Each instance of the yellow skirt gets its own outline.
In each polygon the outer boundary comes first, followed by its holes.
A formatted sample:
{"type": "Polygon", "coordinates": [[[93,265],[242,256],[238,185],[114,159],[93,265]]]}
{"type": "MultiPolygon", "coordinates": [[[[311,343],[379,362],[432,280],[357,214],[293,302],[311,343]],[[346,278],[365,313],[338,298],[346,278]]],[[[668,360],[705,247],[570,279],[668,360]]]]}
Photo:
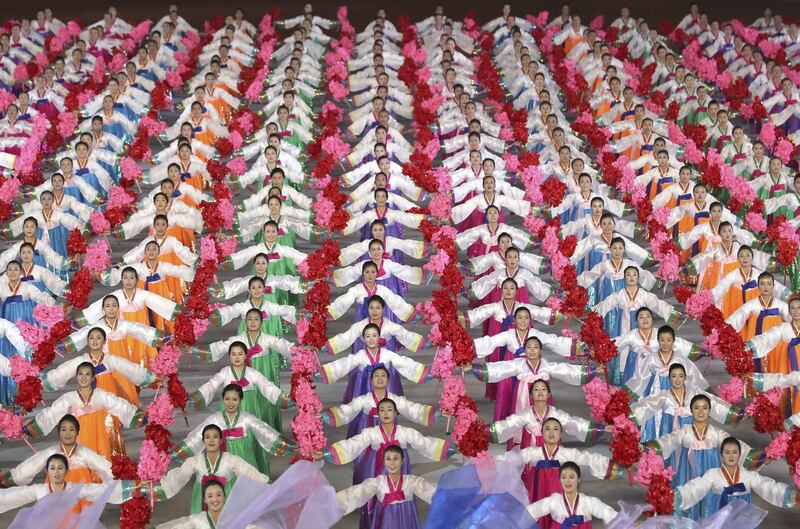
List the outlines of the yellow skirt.
{"type": "MultiPolygon", "coordinates": [[[[180,303],[182,299],[182,290],[178,289],[181,294],[180,298],[176,299],[175,293],[170,286],[169,280],[178,278],[165,277],[160,280],[148,283],[145,287],[145,281],[140,280],[137,286],[141,289],[146,290],[176,303],[180,303]]],[[[173,322],[166,320],[154,312],[148,316],[152,316],[153,322],[151,326],[173,333],[173,322]]],[[[177,281],[180,282],[179,278],[177,281]]]]}

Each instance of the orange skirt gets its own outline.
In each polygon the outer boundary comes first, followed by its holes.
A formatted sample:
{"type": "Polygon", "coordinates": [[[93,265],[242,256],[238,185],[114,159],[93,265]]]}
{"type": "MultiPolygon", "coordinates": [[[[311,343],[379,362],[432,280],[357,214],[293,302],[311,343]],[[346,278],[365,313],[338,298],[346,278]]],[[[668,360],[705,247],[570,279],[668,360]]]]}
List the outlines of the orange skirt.
{"type": "Polygon", "coordinates": [[[125,455],[125,446],[118,420],[103,410],[79,416],[78,419],[80,426],[80,433],[78,439],[79,443],[93,450],[110,461],[113,455],[125,455]]]}
{"type": "Polygon", "coordinates": [[[739,268],[738,260],[734,260],[733,262],[726,262],[715,260],[702,272],[701,277],[698,283],[700,286],[700,290],[711,290],[729,273],[739,268]]]}
{"type": "MultiPolygon", "coordinates": [[[[181,293],[180,298],[176,300],[176,295],[170,286],[169,279],[178,279],[167,276],[157,281],[151,282],[146,285],[141,279],[138,283],[138,288],[146,290],[178,304],[182,298],[182,290],[178,289],[181,293]]],[[[166,320],[154,312],[148,314],[153,317],[151,326],[172,333],[173,329],[173,322],[166,320]]]]}
{"type": "Polygon", "coordinates": [[[756,298],[759,294],[758,288],[754,288],[748,289],[745,293],[744,301],[742,295],[742,290],[738,287],[731,287],[722,299],[722,311],[725,318],[726,319],[745,303],[756,298]]]}
{"type": "MultiPolygon", "coordinates": [[[[131,361],[149,369],[152,359],[156,356],[157,352],[155,348],[136,340],[132,340],[128,342],[130,357],[131,361]]],[[[165,327],[158,327],[155,320],[151,323],[150,317],[148,309],[146,307],[135,311],[122,311],[122,316],[124,320],[158,328],[165,332],[165,327]]]]}
{"type": "Polygon", "coordinates": [[[174,237],[182,243],[186,247],[193,251],[195,250],[196,236],[193,231],[179,226],[171,226],[166,231],[167,234],[174,237]]]}

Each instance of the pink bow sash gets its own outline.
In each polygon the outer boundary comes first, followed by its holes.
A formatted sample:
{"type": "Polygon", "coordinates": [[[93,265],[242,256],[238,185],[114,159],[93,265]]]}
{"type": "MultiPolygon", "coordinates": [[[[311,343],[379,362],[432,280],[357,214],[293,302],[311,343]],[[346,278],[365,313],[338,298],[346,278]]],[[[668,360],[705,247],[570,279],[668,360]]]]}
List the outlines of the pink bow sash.
{"type": "Polygon", "coordinates": [[[203,476],[201,480],[201,485],[204,486],[208,483],[212,481],[219,481],[224,487],[227,483],[227,478],[213,474],[208,474],[203,476]]]}
{"type": "Polygon", "coordinates": [[[386,494],[384,496],[380,504],[385,507],[385,506],[390,504],[394,502],[405,501],[405,496],[402,487],[403,481],[403,477],[401,476],[398,482],[396,489],[392,489],[391,480],[390,483],[390,491],[386,494]]]}
{"type": "MultiPolygon", "coordinates": [[[[263,348],[258,344],[247,350],[245,360],[245,365],[249,367],[251,366],[251,361],[254,356],[263,352],[263,348]]],[[[262,315],[264,314],[262,311],[262,315]]]]}
{"type": "Polygon", "coordinates": [[[267,253],[267,258],[270,260],[280,260],[280,254],[276,252],[269,252],[271,253],[267,253]]]}
{"type": "Polygon", "coordinates": [[[696,451],[710,449],[715,449],[714,445],[712,444],[711,440],[706,438],[702,440],[694,439],[690,445],[688,451],[688,460],[692,468],[695,473],[697,472],[697,467],[695,453],[696,451]]]}
{"type": "Polygon", "coordinates": [[[288,130],[284,130],[286,131],[281,131],[277,133],[281,138],[283,138],[288,137],[292,135],[292,131],[288,130]]]}
{"type": "Polygon", "coordinates": [[[270,294],[273,292],[273,288],[270,286],[266,286],[265,284],[264,289],[264,291],[262,291],[266,294],[270,294]]]}
{"type": "Polygon", "coordinates": [[[240,387],[244,389],[245,387],[249,386],[249,381],[245,378],[240,378],[242,379],[230,381],[232,382],[231,383],[239,386],[240,387]]]}
{"type": "Polygon", "coordinates": [[[384,338],[380,338],[379,340],[379,344],[377,344],[381,347],[385,347],[387,343],[386,339],[384,338]]]}
{"type": "Polygon", "coordinates": [[[281,236],[285,234],[285,232],[282,228],[278,228],[277,233],[277,235],[281,236]]]}
{"type": "Polygon", "coordinates": [[[90,404],[76,403],[71,408],[71,414],[78,417],[90,414],[99,411],[103,410],[104,408],[96,406],[90,404]]]}
{"type": "Polygon", "coordinates": [[[220,447],[222,451],[227,451],[227,438],[235,439],[244,437],[244,427],[238,427],[236,428],[222,429],[222,438],[221,447],[220,447]]]}
{"type": "Polygon", "coordinates": [[[673,430],[679,429],[679,418],[684,417],[691,416],[691,412],[689,408],[685,406],[681,406],[676,409],[674,416],[673,430]]]}

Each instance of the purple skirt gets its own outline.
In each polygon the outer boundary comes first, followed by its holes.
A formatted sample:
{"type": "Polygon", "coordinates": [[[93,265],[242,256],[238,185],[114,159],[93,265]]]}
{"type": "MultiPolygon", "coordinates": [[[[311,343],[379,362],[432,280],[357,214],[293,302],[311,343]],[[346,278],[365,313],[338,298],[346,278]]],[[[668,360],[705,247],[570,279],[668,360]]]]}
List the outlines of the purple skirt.
{"type": "MultiPolygon", "coordinates": [[[[362,368],[357,368],[350,372],[346,389],[342,399],[342,403],[348,403],[354,398],[368,393],[372,390],[371,381],[371,370],[362,368]]],[[[389,373],[389,382],[386,390],[397,395],[403,395],[403,390],[400,376],[393,366],[386,366],[389,373]]]]}
{"type": "MultiPolygon", "coordinates": [[[[375,467],[375,462],[377,451],[369,447],[358,457],[354,461],[353,485],[359,484],[365,480],[376,476],[375,467]]],[[[360,509],[360,529],[369,529],[373,526],[376,510],[379,506],[376,499],[374,498],[360,509]]],[[[404,459],[403,467],[401,473],[406,475],[411,473],[411,463],[407,449],[403,449],[404,459]]],[[[405,526],[382,525],[385,527],[393,527],[404,528],[405,526]]],[[[415,520],[416,518],[416,505],[414,505],[415,520]]]]}
{"type": "Polygon", "coordinates": [[[419,529],[420,527],[418,510],[416,504],[416,498],[411,499],[403,502],[389,504],[384,507],[378,504],[371,522],[368,529],[419,529]]]}

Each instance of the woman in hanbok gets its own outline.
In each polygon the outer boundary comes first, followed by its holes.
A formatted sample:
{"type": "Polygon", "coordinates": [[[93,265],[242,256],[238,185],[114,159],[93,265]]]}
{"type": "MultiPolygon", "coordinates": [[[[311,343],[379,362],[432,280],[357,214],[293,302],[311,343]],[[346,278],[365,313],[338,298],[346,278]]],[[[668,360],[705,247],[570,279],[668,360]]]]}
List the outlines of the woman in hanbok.
{"type": "MultiPolygon", "coordinates": [[[[172,301],[152,292],[138,288],[139,275],[135,268],[127,266],[121,270],[121,278],[122,288],[111,292],[118,300],[122,300],[120,311],[123,319],[159,329],[166,332],[165,322],[173,322],[181,307],[172,301]]],[[[129,344],[130,361],[149,368],[151,360],[157,355],[155,349],[138,340],[129,344]]],[[[75,319],[82,326],[100,319],[104,315],[103,300],[98,300],[77,315],[75,319]]]]}
{"type": "Polygon", "coordinates": [[[85,226],[85,222],[67,213],[54,209],[54,194],[49,191],[44,191],[38,196],[42,207],[27,217],[21,217],[11,222],[7,227],[11,236],[16,237],[23,233],[23,224],[32,218],[36,219],[38,227],[36,233],[36,237],[46,243],[62,257],[67,258],[67,242],[70,230],[77,229],[82,231],[85,226]]]}
{"type": "Polygon", "coordinates": [[[66,414],[59,421],[57,427],[59,443],[37,452],[32,456],[26,459],[10,470],[0,475],[0,486],[5,488],[28,485],[41,471],[46,469],[48,459],[54,454],[60,454],[67,458],[70,466],[64,480],[69,483],[99,483],[113,480],[110,461],[76,441],[80,431],[80,424],[77,418],[70,414],[66,414]]]}
{"type": "Polygon", "coordinates": [[[362,529],[420,529],[420,524],[416,504],[416,497],[430,504],[436,487],[423,478],[406,473],[405,454],[403,449],[396,445],[389,445],[383,452],[383,464],[387,474],[370,478],[336,493],[345,515],[362,507],[362,529]],[[373,515],[364,517],[365,504],[371,504],[374,508],[373,515]]]}
{"type": "MultiPolygon", "coordinates": [[[[692,416],[687,405],[696,394],[703,394],[708,396],[711,402],[710,416],[720,424],[736,426],[744,417],[744,410],[731,405],[718,397],[687,384],[687,370],[684,364],[676,362],[670,365],[668,373],[669,379],[669,389],[656,392],[645,398],[639,400],[631,406],[631,415],[639,428],[641,433],[640,440],[644,442],[666,435],[686,424],[692,424],[692,416]],[[650,427],[650,421],[657,423],[657,427],[650,427]]],[[[667,463],[674,468],[678,465],[674,455],[667,459],[667,463]]]]}
{"type": "Polygon", "coordinates": [[[280,245],[295,248],[297,237],[313,242],[319,240],[319,230],[311,224],[312,214],[306,210],[284,205],[278,188],[270,188],[270,195],[265,205],[256,207],[246,212],[238,213],[234,223],[234,228],[239,228],[238,238],[242,241],[255,240],[259,242],[265,240],[262,232],[264,219],[275,222],[278,226],[278,233],[276,241],[280,245]]]}
{"type": "Polygon", "coordinates": [[[773,155],[769,160],[767,173],[756,178],[751,179],[749,183],[757,195],[758,199],[765,200],[779,197],[791,192],[792,186],[786,170],[781,159],[773,155]]]}
{"type": "Polygon", "coordinates": [[[575,267],[578,274],[591,270],[600,262],[608,259],[610,255],[610,244],[617,237],[624,239],[626,252],[631,260],[640,267],[646,267],[654,262],[649,252],[629,239],[642,231],[642,228],[631,222],[622,220],[616,221],[612,213],[602,213],[602,205],[599,213],[594,209],[598,203],[594,201],[592,215],[574,221],[561,228],[561,236],[577,235],[578,243],[570,260],[575,267]],[[625,231],[621,234],[617,229],[625,231]]]}
{"type": "MultiPolygon", "coordinates": [[[[63,453],[53,453],[44,461],[47,475],[45,483],[30,485],[22,485],[0,490],[0,514],[43,499],[52,493],[62,493],[80,485],[75,505],[69,512],[64,519],[60,520],[49,518],[47,524],[53,527],[69,527],[75,524],[77,514],[93,500],[102,495],[109,487],[105,484],[74,484],[66,479],[69,474],[69,460],[63,453]]],[[[127,481],[116,483],[116,489],[106,498],[108,503],[121,504],[124,496],[132,494],[135,482],[127,481]]]]}
{"type": "MultiPolygon", "coordinates": [[[[692,343],[684,339],[675,337],[674,329],[667,325],[658,328],[657,337],[658,345],[655,349],[650,338],[648,347],[639,346],[648,353],[637,360],[635,373],[628,381],[624,387],[633,394],[645,398],[655,393],[670,389],[669,368],[674,363],[679,363],[683,365],[687,376],[687,385],[691,388],[699,391],[707,389],[709,385],[693,361],[695,349],[692,343]]],[[[632,335],[621,341],[633,343],[636,341],[632,335]]],[[[651,432],[655,432],[655,423],[653,423],[651,432]]]]}
{"type": "Polygon", "coordinates": [[[682,338],[675,338],[674,333],[670,334],[667,326],[659,328],[657,333],[653,331],[654,318],[652,309],[646,307],[641,307],[634,313],[637,324],[635,329],[626,332],[614,339],[619,352],[618,358],[609,363],[610,372],[609,376],[613,385],[625,385],[637,372],[639,363],[647,357],[656,354],[660,349],[660,342],[664,341],[666,348],[667,342],[673,343],[673,347],[691,360],[696,360],[703,356],[703,352],[698,345],[693,344],[682,338]],[[663,330],[665,334],[659,338],[659,333],[663,330]],[[668,335],[672,336],[670,340],[668,335]]]}
{"type": "MultiPolygon", "coordinates": [[[[709,397],[703,394],[697,394],[691,400],[690,407],[693,423],[684,425],[668,434],[648,442],[646,446],[666,459],[673,454],[677,455],[676,473],[672,481],[673,488],[683,485],[712,469],[721,467],[719,449],[723,441],[730,436],[728,433],[708,423],[712,406],[709,397]]],[[[765,455],[742,443],[742,452],[738,461],[749,470],[757,470],[765,463],[765,455]]],[[[719,507],[719,499],[715,503],[714,498],[707,498],[689,510],[689,516],[693,519],[698,519],[716,511],[719,507]]]]}
{"type": "MultiPolygon", "coordinates": [[[[226,490],[227,480],[223,483],[224,478],[219,478],[215,476],[201,483],[199,496],[201,499],[201,512],[182,517],[165,523],[159,524],[155,529],[216,529],[221,514],[226,500],[226,490]]],[[[256,526],[248,526],[249,529],[256,526]]]]}
{"type": "Polygon", "coordinates": [[[36,323],[33,314],[34,307],[38,304],[50,306],[55,304],[54,298],[39,290],[30,282],[22,280],[22,268],[18,261],[10,261],[5,268],[5,274],[0,277],[0,317],[13,322],[21,320],[31,323],[36,323]]]}
{"type": "Polygon", "coordinates": [[[261,473],[252,465],[239,456],[221,449],[224,438],[222,428],[216,424],[208,424],[202,430],[203,450],[185,460],[180,467],[171,470],[165,474],[153,488],[154,497],[156,501],[163,501],[173,497],[195,476],[190,509],[190,513],[195,514],[203,512],[206,506],[202,495],[203,488],[208,482],[215,480],[223,484],[226,495],[230,492],[238,476],[242,475],[256,482],[265,484],[269,483],[269,476],[261,473]]]}
{"type": "Polygon", "coordinates": [[[415,306],[406,302],[404,298],[396,294],[384,286],[377,283],[378,267],[373,261],[367,261],[362,264],[362,282],[350,288],[330,303],[326,310],[330,319],[335,320],[339,318],[347,312],[355,302],[355,321],[360,321],[368,317],[368,302],[373,296],[378,295],[383,299],[389,309],[385,313],[385,317],[396,323],[408,322],[416,312],[415,306]]]}
{"type": "MultiPolygon", "coordinates": [[[[407,295],[408,284],[420,285],[424,279],[430,280],[432,272],[424,273],[422,268],[405,265],[396,263],[384,257],[386,252],[382,241],[375,239],[369,242],[369,260],[376,264],[378,268],[377,282],[397,294],[403,296],[407,295]]],[[[345,286],[359,279],[362,275],[363,261],[349,266],[335,270],[333,274],[333,281],[336,287],[345,286]]]]}
{"type": "Polygon", "coordinates": [[[732,270],[722,277],[722,280],[711,289],[712,297],[715,305],[721,305],[720,309],[723,315],[727,319],[740,307],[749,301],[756,298],[759,293],[757,278],[761,271],[753,265],[754,253],[750,246],[742,245],[737,250],[738,267],[732,270]]]}
{"type": "Polygon", "coordinates": [[[498,248],[497,240],[500,234],[506,233],[511,236],[515,247],[525,250],[533,246],[530,238],[523,231],[499,222],[499,209],[495,206],[488,206],[486,210],[486,223],[472,228],[458,234],[454,240],[460,250],[467,249],[469,257],[474,257],[482,255],[487,255],[498,248]]]}
{"type": "Polygon", "coordinates": [[[386,225],[378,219],[370,224],[371,239],[366,239],[342,248],[339,260],[340,266],[347,266],[358,260],[369,257],[369,246],[374,239],[382,242],[384,246],[384,258],[399,264],[404,264],[404,255],[416,259],[423,259],[426,244],[422,241],[400,239],[395,237],[386,236],[386,225]]]}
{"type": "MultiPolygon", "coordinates": [[[[314,454],[315,458],[322,459],[337,465],[345,464],[354,460],[367,450],[366,460],[363,466],[354,468],[353,484],[358,485],[370,479],[382,476],[388,470],[384,466],[385,451],[391,446],[396,446],[403,452],[402,465],[403,474],[410,473],[411,464],[407,448],[412,447],[424,457],[433,461],[444,461],[456,453],[457,446],[448,441],[420,434],[417,430],[396,424],[397,406],[391,399],[385,398],[377,403],[377,412],[380,424],[363,430],[356,436],[330,444],[322,451],[314,454]],[[361,468],[365,473],[357,472],[361,468]]],[[[372,519],[375,515],[374,509],[368,507],[362,510],[360,527],[367,529],[371,527],[372,519]]]]}
{"type": "Polygon", "coordinates": [[[636,316],[636,311],[640,308],[645,306],[665,320],[669,325],[683,318],[672,305],[660,299],[651,292],[643,291],[639,284],[639,268],[635,266],[629,266],[624,270],[625,286],[621,291],[613,293],[601,302],[594,306],[594,310],[604,318],[604,326],[606,331],[611,338],[615,338],[637,327],[636,316]]]}
{"type": "Polygon", "coordinates": [[[38,221],[33,217],[27,217],[23,223],[21,240],[16,242],[0,254],[0,269],[4,269],[12,261],[17,259],[19,255],[19,251],[23,243],[28,243],[32,245],[34,249],[34,263],[40,266],[48,268],[56,273],[60,273],[71,265],[71,260],[66,259],[55,251],[49,244],[41,240],[36,234],[38,230],[38,221]]]}
{"type": "Polygon", "coordinates": [[[197,255],[189,248],[176,238],[169,234],[169,221],[166,215],[156,215],[153,221],[153,227],[152,234],[146,238],[135,247],[123,255],[123,262],[128,263],[135,263],[143,261],[145,257],[144,251],[146,246],[150,241],[156,241],[159,245],[159,250],[158,261],[169,263],[176,265],[184,264],[188,266],[193,266],[197,260],[197,255]]]}
{"type": "MultiPolygon", "coordinates": [[[[128,265],[125,267],[134,269],[141,278],[137,284],[137,288],[147,291],[179,304],[183,301],[185,285],[189,284],[194,279],[194,270],[184,265],[177,265],[157,260],[161,249],[156,241],[146,242],[143,262],[128,265]]],[[[117,267],[99,274],[99,282],[106,286],[117,286],[121,281],[121,272],[117,267]]],[[[151,326],[173,332],[173,322],[165,320],[157,314],[152,314],[153,319],[151,326]]]]}
{"type": "Polygon", "coordinates": [[[494,417],[495,421],[505,419],[507,416],[521,411],[530,405],[531,384],[537,380],[548,380],[553,377],[569,384],[583,385],[595,377],[595,369],[563,363],[549,362],[541,358],[542,342],[537,336],[529,336],[524,342],[524,356],[515,356],[505,360],[473,365],[473,372],[478,380],[489,383],[494,382],[508,382],[508,388],[498,385],[497,397],[494,417]]]}
{"type": "MultiPolygon", "coordinates": [[[[768,272],[762,272],[758,278],[759,295],[741,306],[725,321],[741,334],[743,339],[746,342],[756,336],[764,333],[786,321],[791,321],[788,304],[779,297],[785,296],[786,289],[779,285],[777,289],[773,275],[768,272]]],[[[785,355],[775,354],[770,353],[763,362],[757,357],[755,363],[757,372],[789,373],[792,369],[785,355]]]]}
{"type": "MultiPolygon", "coordinates": [[[[135,388],[159,383],[158,379],[152,372],[117,355],[108,354],[107,339],[106,331],[99,327],[92,327],[87,336],[88,352],[65,361],[42,374],[43,389],[47,391],[55,391],[63,388],[73,376],[77,366],[87,362],[95,367],[95,376],[94,386],[111,394],[125,399],[136,407],[141,407],[138,392],[135,388]]],[[[117,432],[121,428],[118,423],[117,432]]]]}
{"type": "MultiPolygon", "coordinates": [[[[270,296],[275,289],[298,295],[306,293],[307,287],[307,282],[299,277],[291,275],[269,275],[269,259],[266,253],[258,253],[253,260],[253,276],[245,276],[218,283],[209,287],[209,294],[221,300],[230,300],[248,291],[249,280],[253,277],[260,277],[265,283],[264,291],[265,295],[270,296]]],[[[275,302],[275,295],[267,298],[275,302]]]]}
{"type": "Polygon", "coordinates": [[[321,365],[319,377],[323,383],[330,384],[355,370],[355,376],[351,377],[351,381],[347,387],[342,402],[349,403],[353,398],[369,393],[371,385],[371,373],[378,366],[384,367],[390,372],[389,391],[398,395],[404,395],[399,375],[415,383],[425,383],[432,377],[429,367],[397,352],[385,349],[380,346],[380,327],[369,322],[362,331],[362,338],[365,345],[364,349],[341,358],[321,365]]]}
{"type": "MultiPolygon", "coordinates": [[[[555,418],[550,418],[545,420],[542,426],[543,445],[539,446],[532,446],[524,449],[519,452],[526,465],[523,472],[523,477],[528,493],[529,501],[532,503],[556,493],[564,493],[559,477],[562,462],[570,461],[589,470],[594,477],[601,480],[613,479],[621,474],[621,470],[606,456],[574,448],[565,447],[562,443],[563,428],[559,420],[555,418]]],[[[561,526],[553,521],[548,515],[538,520],[539,526],[543,529],[557,529],[561,526]]],[[[496,457],[496,459],[504,459],[508,457],[508,453],[496,457]]]]}
{"type": "MultiPolygon", "coordinates": [[[[525,219],[531,212],[531,203],[525,200],[521,200],[502,194],[497,194],[495,190],[495,178],[491,176],[483,176],[483,192],[479,195],[470,198],[453,208],[451,216],[459,231],[464,231],[486,223],[486,209],[493,205],[499,208],[506,208],[519,217],[525,219]]],[[[505,221],[498,218],[499,223],[505,221]]]]}
{"type": "Polygon", "coordinates": [[[66,413],[70,413],[78,418],[80,425],[79,442],[109,460],[116,455],[125,455],[125,448],[121,433],[114,421],[108,420],[108,416],[117,418],[123,427],[136,428],[142,426],[144,418],[142,410],[122,398],[95,387],[96,367],[90,362],[83,362],[77,367],[76,376],[77,390],[64,393],[25,425],[24,431],[34,437],[41,437],[49,433],[66,413]]]}
{"type": "Polygon", "coordinates": [[[637,267],[633,261],[625,257],[625,240],[620,237],[614,237],[610,244],[610,258],[597,263],[591,270],[584,271],[578,278],[578,285],[586,288],[589,298],[588,308],[591,308],[602,302],[612,295],[623,290],[625,286],[625,271],[634,266],[639,272],[639,280],[642,287],[651,292],[656,291],[664,286],[662,281],[654,276],[651,272],[637,267]]]}
{"type": "MultiPolygon", "coordinates": [[[[278,431],[282,432],[280,410],[289,408],[294,404],[287,394],[283,393],[279,386],[266,377],[259,371],[252,367],[252,361],[260,351],[247,347],[243,341],[233,341],[228,347],[228,356],[231,366],[224,367],[190,395],[196,410],[204,409],[211,403],[215,395],[221,388],[230,384],[235,384],[241,387],[244,393],[240,409],[266,422],[278,431]]],[[[269,373],[275,376],[279,373],[269,373]]],[[[258,344],[257,338],[253,341],[258,344]]]]}
{"type": "Polygon", "coordinates": [[[719,446],[721,464],[720,468],[712,468],[677,488],[675,492],[675,513],[690,510],[698,504],[707,506],[705,516],[713,514],[735,500],[752,503],[752,492],[770,504],[782,508],[790,508],[798,504],[800,496],[796,488],[747,469],[741,464],[742,444],[736,437],[726,437],[719,446]]]}
{"type": "Polygon", "coordinates": [[[361,229],[361,240],[365,240],[371,237],[371,225],[373,221],[377,220],[385,224],[385,232],[386,236],[402,239],[403,227],[418,228],[424,217],[422,214],[410,213],[391,208],[388,203],[388,193],[386,189],[379,188],[374,191],[373,196],[375,206],[362,212],[353,214],[344,230],[343,235],[349,235],[361,229]]]}
{"type": "Polygon", "coordinates": [[[222,389],[223,410],[212,414],[192,430],[182,442],[176,446],[173,458],[179,460],[185,460],[199,453],[204,448],[204,428],[212,423],[222,428],[222,439],[221,450],[239,456],[263,474],[269,477],[269,461],[266,455],[282,456],[293,451],[293,445],[277,431],[264,422],[250,414],[239,409],[239,405],[243,398],[243,389],[237,384],[229,384],[222,389]]]}
{"type": "Polygon", "coordinates": [[[166,193],[173,193],[174,185],[171,180],[162,181],[161,188],[165,191],[160,191],[153,195],[152,203],[140,209],[126,221],[115,226],[111,232],[116,238],[124,240],[132,239],[142,231],[151,227],[156,216],[165,216],[169,223],[168,233],[178,239],[188,248],[195,248],[196,240],[196,234],[203,230],[203,220],[199,211],[183,202],[175,200],[166,193]]]}
{"type": "MultiPolygon", "coordinates": [[[[270,301],[265,293],[265,285],[262,278],[254,276],[249,279],[248,284],[249,295],[246,301],[236,303],[213,310],[209,318],[212,325],[222,327],[237,318],[241,318],[238,328],[239,333],[247,331],[253,333],[262,332],[280,338],[288,332],[289,326],[296,323],[296,310],[294,306],[281,304],[270,301]],[[248,323],[247,316],[253,308],[259,312],[260,321],[248,323]],[[255,323],[259,324],[256,328],[251,328],[255,323]]],[[[266,371],[261,372],[270,378],[266,371]]],[[[277,357],[274,361],[280,361],[277,357]]],[[[261,369],[261,365],[256,366],[261,369]]]]}
{"type": "MultiPolygon", "coordinates": [[[[555,325],[563,320],[563,315],[558,312],[546,307],[541,307],[518,302],[517,297],[518,287],[515,279],[508,277],[501,284],[502,299],[498,301],[481,305],[464,312],[459,315],[465,328],[473,328],[483,323],[483,336],[493,336],[506,331],[514,325],[517,308],[523,307],[527,308],[533,319],[544,325],[555,325]]],[[[487,362],[495,362],[504,358],[504,350],[501,346],[487,357],[487,362]]],[[[486,388],[486,397],[495,400],[499,384],[487,383],[486,388]]],[[[510,241],[510,237],[501,237],[501,247],[505,239],[510,241]]]]}
{"type": "Polygon", "coordinates": [[[502,283],[508,278],[514,279],[518,287],[516,300],[524,303],[529,303],[529,296],[533,296],[541,302],[545,302],[554,292],[551,287],[531,272],[520,267],[520,251],[514,247],[509,247],[505,254],[505,267],[479,279],[471,284],[468,290],[468,296],[479,304],[491,303],[502,300],[502,283]]]}
{"type": "MultiPolygon", "coordinates": [[[[65,183],[64,176],[60,173],[54,173],[49,179],[50,187],[49,191],[53,192],[53,209],[63,213],[69,214],[81,220],[85,223],[89,222],[91,214],[95,209],[87,205],[65,191],[65,183]]],[[[22,215],[41,209],[41,203],[32,202],[22,203],[22,215]]],[[[45,189],[40,192],[40,195],[49,190],[45,189]]]]}
{"type": "Polygon", "coordinates": [[[416,333],[389,319],[385,315],[386,302],[380,295],[373,295],[367,302],[367,317],[353,324],[348,330],[329,338],[319,351],[335,356],[350,347],[353,354],[366,347],[362,337],[365,327],[370,323],[379,326],[381,337],[378,343],[380,347],[396,352],[403,348],[414,353],[421,352],[427,340],[423,335],[416,333]]]}
{"type": "Polygon", "coordinates": [[[35,263],[35,250],[32,244],[25,242],[19,246],[19,258],[21,265],[21,281],[30,283],[37,289],[43,292],[48,293],[54,297],[62,297],[64,293],[67,283],[60,277],[51,271],[49,268],[43,267],[35,263]]]}
{"type": "Polygon", "coordinates": [[[607,525],[617,516],[617,512],[598,498],[580,493],[581,473],[580,467],[575,462],[567,461],[561,465],[559,472],[560,484],[563,492],[557,492],[533,503],[527,507],[528,513],[535,519],[550,518],[548,529],[555,526],[565,529],[592,529],[592,518],[599,518],[607,525]]]}
{"type": "MultiPolygon", "coordinates": [[[[224,271],[238,270],[248,263],[259,253],[266,253],[268,260],[268,274],[273,275],[298,275],[297,266],[305,260],[306,255],[293,248],[278,243],[279,226],[274,220],[268,220],[263,226],[264,241],[238,251],[225,258],[222,264],[224,271]]],[[[290,294],[280,291],[274,294],[276,303],[291,303],[296,300],[290,294]]]]}
{"type": "MultiPolygon", "coordinates": [[[[746,346],[752,353],[757,362],[761,359],[771,356],[779,358],[781,363],[789,366],[789,371],[780,371],[776,373],[787,373],[794,374],[800,371],[800,333],[800,295],[796,293],[790,296],[787,301],[789,316],[789,321],[784,321],[764,332],[756,335],[746,342],[746,346]]],[[[789,384],[792,414],[800,412],[800,400],[797,395],[798,389],[798,384],[789,384]]],[[[766,376],[766,374],[761,375],[757,374],[760,378],[766,376]]],[[[761,391],[768,388],[762,388],[761,391]]]]}
{"type": "Polygon", "coordinates": [[[112,176],[100,165],[96,159],[90,156],[90,150],[89,146],[86,142],[80,141],[75,145],[75,175],[81,177],[97,194],[94,199],[95,200],[106,198],[110,190],[114,183],[112,176]]]}
{"type": "Polygon", "coordinates": [[[559,420],[568,434],[572,437],[582,442],[590,442],[595,440],[606,431],[611,431],[612,427],[603,425],[578,417],[572,416],[552,405],[552,398],[548,382],[543,379],[538,379],[531,384],[529,398],[530,405],[500,421],[493,422],[489,427],[491,442],[496,443],[507,442],[507,449],[510,450],[517,446],[524,449],[530,446],[539,446],[543,445],[542,430],[542,425],[547,418],[554,417],[559,420]]]}

